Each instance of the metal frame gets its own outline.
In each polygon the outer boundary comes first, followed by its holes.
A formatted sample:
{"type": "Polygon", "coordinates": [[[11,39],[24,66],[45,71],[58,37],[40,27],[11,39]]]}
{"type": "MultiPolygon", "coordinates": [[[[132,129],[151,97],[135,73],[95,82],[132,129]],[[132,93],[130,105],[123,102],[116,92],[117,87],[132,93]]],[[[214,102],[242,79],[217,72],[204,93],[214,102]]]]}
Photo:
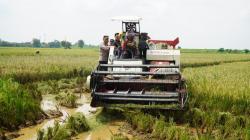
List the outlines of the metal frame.
{"type": "Polygon", "coordinates": [[[124,68],[178,68],[181,66],[177,65],[148,65],[150,64],[144,65],[125,65],[111,64],[101,64],[98,66],[103,67],[110,67],[114,68],[115,66],[115,68],[119,67],[124,68]]]}
{"type": "Polygon", "coordinates": [[[171,76],[169,75],[174,75],[178,76],[181,74],[178,72],[122,72],[106,71],[93,71],[93,74],[106,75],[167,75],[171,76]]]}

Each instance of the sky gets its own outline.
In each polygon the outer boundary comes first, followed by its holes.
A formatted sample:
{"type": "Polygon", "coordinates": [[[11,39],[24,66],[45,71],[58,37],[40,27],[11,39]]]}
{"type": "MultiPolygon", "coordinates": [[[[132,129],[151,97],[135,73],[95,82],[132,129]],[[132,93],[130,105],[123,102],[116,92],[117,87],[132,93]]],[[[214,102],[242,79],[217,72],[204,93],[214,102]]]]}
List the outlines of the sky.
{"type": "Polygon", "coordinates": [[[3,40],[21,42],[31,41],[34,37],[46,42],[57,40],[67,40],[73,42],[82,39],[88,44],[98,44],[102,41],[102,36],[108,34],[112,39],[114,32],[121,32],[121,23],[117,21],[110,21],[113,16],[138,16],[142,17],[141,26],[141,31],[148,32],[151,39],[172,40],[179,36],[180,42],[179,46],[183,48],[213,48],[250,49],[250,0],[0,0],[0,38],[3,40]]]}

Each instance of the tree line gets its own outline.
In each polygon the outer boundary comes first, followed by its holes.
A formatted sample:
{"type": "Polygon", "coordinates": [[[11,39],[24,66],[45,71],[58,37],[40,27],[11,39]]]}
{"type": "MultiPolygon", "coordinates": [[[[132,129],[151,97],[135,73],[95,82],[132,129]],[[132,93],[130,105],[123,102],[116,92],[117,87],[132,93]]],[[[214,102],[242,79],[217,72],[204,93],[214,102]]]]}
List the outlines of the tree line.
{"type": "Polygon", "coordinates": [[[230,49],[220,48],[219,47],[218,52],[223,53],[240,53],[244,52],[245,53],[249,53],[250,51],[247,49],[242,50],[234,49],[230,49]]]}
{"type": "Polygon", "coordinates": [[[77,46],[75,47],[83,48],[85,46],[85,42],[83,40],[79,40],[75,43],[73,44],[70,42],[65,40],[61,41],[56,40],[46,43],[48,42],[41,42],[40,39],[33,38],[31,42],[21,42],[23,43],[15,42],[11,42],[5,41],[0,39],[0,47],[26,47],[43,48],[62,48],[69,49],[73,47],[71,46],[77,46]]]}

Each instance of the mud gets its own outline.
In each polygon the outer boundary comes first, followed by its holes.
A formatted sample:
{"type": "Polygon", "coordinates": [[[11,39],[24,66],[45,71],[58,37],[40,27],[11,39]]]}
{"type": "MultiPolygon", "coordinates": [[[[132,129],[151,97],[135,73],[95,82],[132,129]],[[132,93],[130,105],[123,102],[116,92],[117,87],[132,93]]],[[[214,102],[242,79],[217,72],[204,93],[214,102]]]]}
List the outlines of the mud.
{"type": "Polygon", "coordinates": [[[123,121],[113,121],[115,122],[111,122],[104,125],[102,125],[96,128],[91,131],[86,132],[82,133],[72,139],[77,140],[77,139],[82,140],[109,140],[111,139],[113,135],[120,133],[121,133],[127,137],[131,139],[132,137],[133,136],[126,133],[123,133],[120,128],[120,127],[125,124],[124,123],[123,121]]]}
{"type": "MultiPolygon", "coordinates": [[[[93,108],[90,106],[89,99],[89,94],[85,94],[80,96],[80,97],[77,101],[78,107],[76,108],[68,108],[60,106],[57,105],[52,95],[47,95],[43,97],[43,101],[41,103],[41,107],[44,111],[46,113],[52,117],[51,112],[60,112],[62,116],[58,117],[54,117],[56,118],[50,117],[50,119],[45,119],[42,123],[32,126],[23,128],[18,131],[13,133],[19,134],[20,136],[16,138],[13,139],[16,140],[36,140],[37,136],[37,131],[40,129],[45,129],[49,127],[53,127],[55,121],[59,121],[60,124],[64,123],[67,118],[71,115],[77,112],[81,112],[85,115],[87,119],[89,119],[96,120],[94,119],[93,119],[98,110],[97,108],[93,108]]],[[[119,133],[120,133],[119,129],[121,125],[125,122],[119,121],[113,121],[115,122],[111,122],[104,124],[99,124],[90,130],[90,131],[82,133],[73,138],[74,139],[98,140],[97,139],[103,140],[110,139],[114,134],[119,133]]]]}

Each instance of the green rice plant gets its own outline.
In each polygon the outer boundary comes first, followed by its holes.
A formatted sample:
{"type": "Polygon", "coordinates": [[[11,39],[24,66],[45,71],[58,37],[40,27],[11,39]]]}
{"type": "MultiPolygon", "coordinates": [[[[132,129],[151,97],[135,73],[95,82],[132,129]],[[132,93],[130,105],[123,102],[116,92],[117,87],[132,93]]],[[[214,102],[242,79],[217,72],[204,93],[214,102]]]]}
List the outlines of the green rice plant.
{"type": "Polygon", "coordinates": [[[69,129],[73,131],[72,132],[73,134],[77,134],[81,132],[88,131],[90,128],[90,126],[89,126],[85,117],[82,113],[77,113],[69,117],[67,121],[65,126],[69,129]]]}
{"type": "MultiPolygon", "coordinates": [[[[36,48],[1,48],[0,55],[0,77],[12,77],[19,82],[23,83],[46,80],[58,80],[63,78],[84,77],[90,74],[92,70],[94,70],[98,62],[99,52],[98,48],[92,47],[94,48],[75,49],[67,50],[59,48],[39,48],[40,55],[35,55],[36,48]]],[[[186,52],[184,51],[181,56],[181,64],[183,68],[204,66],[243,61],[250,61],[250,55],[246,54],[223,54],[219,53],[209,52],[198,50],[199,51],[189,53],[190,51],[186,52]]]]}
{"type": "Polygon", "coordinates": [[[196,107],[208,111],[212,111],[229,112],[236,115],[244,115],[250,114],[249,107],[250,109],[250,103],[249,101],[250,97],[249,93],[250,89],[249,82],[250,73],[249,68],[250,62],[239,62],[237,63],[225,64],[217,66],[210,67],[204,68],[206,67],[198,68],[188,68],[184,70],[184,74],[188,81],[188,89],[191,95],[189,104],[190,108],[196,107]]]}
{"type": "Polygon", "coordinates": [[[181,63],[182,67],[186,68],[189,67],[195,67],[208,66],[217,65],[225,63],[239,62],[243,62],[250,61],[250,55],[246,54],[228,54],[212,53],[208,53],[200,51],[200,53],[194,52],[196,53],[185,53],[185,52],[181,54],[181,63]]]}
{"type": "Polygon", "coordinates": [[[11,79],[7,80],[0,79],[0,126],[3,127],[10,129],[17,129],[19,125],[24,124],[28,121],[35,123],[35,121],[42,118],[43,117],[43,113],[40,107],[40,100],[34,99],[30,93],[17,83],[12,81],[11,79]]]}
{"type": "Polygon", "coordinates": [[[54,80],[49,80],[48,82],[48,86],[50,86],[51,90],[50,94],[58,94],[60,90],[59,87],[58,82],[54,80]]]}
{"type": "Polygon", "coordinates": [[[60,83],[59,89],[72,89],[72,85],[63,83],[61,85],[60,83]]]}
{"type": "Polygon", "coordinates": [[[116,134],[114,134],[111,138],[111,140],[129,140],[129,138],[120,133],[116,134]]]}
{"type": "Polygon", "coordinates": [[[245,134],[245,138],[248,140],[250,139],[250,128],[248,128],[247,130],[246,128],[245,134]]]}
{"type": "Polygon", "coordinates": [[[65,126],[60,126],[58,122],[57,121],[55,122],[53,127],[48,127],[46,130],[42,129],[37,131],[37,140],[70,140],[70,138],[72,135],[70,130],[65,128],[65,126]]]}
{"type": "Polygon", "coordinates": [[[225,125],[227,121],[228,122],[232,117],[232,115],[228,112],[220,112],[218,118],[217,122],[218,120],[218,124],[223,125],[225,125]]]}
{"type": "Polygon", "coordinates": [[[57,94],[55,98],[59,103],[60,105],[73,108],[74,107],[76,107],[77,103],[76,105],[77,96],[74,94],[72,93],[68,93],[62,92],[58,94],[58,96],[57,94]]]}
{"type": "MultiPolygon", "coordinates": [[[[192,109],[187,111],[189,116],[186,122],[206,130],[200,136],[200,138],[208,138],[212,135],[219,138],[232,138],[239,136],[244,138],[247,137],[247,131],[249,119],[247,117],[250,113],[249,90],[250,92],[249,79],[250,75],[249,71],[250,59],[250,55],[246,54],[221,54],[210,51],[197,50],[197,51],[184,50],[181,56],[181,63],[184,75],[188,83],[188,89],[190,93],[188,108],[192,109]],[[230,129],[236,128],[235,133],[231,133],[230,129]],[[222,132],[217,135],[217,130],[222,132]],[[202,67],[204,66],[211,66],[209,67],[202,67]]],[[[39,49],[41,55],[34,55],[35,48],[0,48],[0,77],[10,77],[22,84],[29,83],[36,81],[40,81],[59,80],[65,78],[77,78],[76,84],[82,86],[86,76],[94,69],[98,61],[99,52],[98,48],[73,49],[69,50],[61,49],[53,49],[43,48],[39,49]]],[[[147,113],[141,113],[133,116],[127,117],[129,122],[139,131],[154,132],[155,126],[158,118],[152,116],[147,113]]],[[[23,106],[31,110],[35,107],[27,107],[26,103],[21,103],[22,100],[11,101],[16,99],[17,94],[12,94],[11,97],[4,97],[8,101],[5,105],[11,109],[10,105],[18,104],[15,110],[20,117],[19,122],[23,122],[24,118],[31,118],[28,120],[35,120],[36,116],[32,111],[25,110],[23,106]],[[21,113],[25,111],[28,113],[21,113]]],[[[181,131],[175,124],[169,129],[164,127],[166,133],[165,137],[174,138],[182,134],[176,132],[181,131]]],[[[58,91],[62,88],[61,84],[57,85],[52,82],[49,87],[46,83],[44,89],[50,91],[58,91]]],[[[30,89],[32,96],[27,98],[39,98],[39,94],[35,92],[35,86],[27,86],[24,88],[30,89]]],[[[0,118],[6,119],[1,116],[15,116],[15,114],[9,114],[4,111],[0,113],[0,118]]],[[[11,117],[3,121],[13,123],[11,117]]],[[[173,115],[177,121],[182,116],[177,115],[173,115]]],[[[104,118],[103,120],[109,120],[108,117],[104,118]]],[[[35,101],[39,106],[39,100],[35,101]]],[[[70,99],[66,103],[72,103],[70,99]]],[[[40,90],[41,86],[36,87],[40,90]]],[[[3,98],[1,94],[0,101],[3,98]]],[[[156,126],[161,128],[162,126],[156,126]]],[[[2,125],[0,120],[1,127],[2,125]]]]}
{"type": "Polygon", "coordinates": [[[37,99],[41,101],[42,99],[42,94],[38,87],[38,84],[36,83],[28,83],[23,85],[22,85],[24,89],[26,89],[31,96],[35,99],[37,99]]]}
{"type": "Polygon", "coordinates": [[[132,118],[132,124],[134,127],[135,128],[139,131],[144,132],[152,132],[152,130],[154,123],[154,118],[150,115],[142,113],[138,113],[140,114],[135,114],[132,118]]]}
{"type": "Polygon", "coordinates": [[[37,135],[37,140],[70,140],[72,136],[73,136],[80,133],[81,132],[88,131],[90,128],[86,120],[85,116],[81,113],[78,113],[74,114],[67,119],[66,123],[61,125],[56,121],[55,122],[53,127],[48,127],[45,131],[44,129],[38,130],[37,135]]]}
{"type": "Polygon", "coordinates": [[[37,140],[43,140],[44,134],[44,130],[38,130],[37,133],[37,140]]]}
{"type": "Polygon", "coordinates": [[[247,126],[248,122],[248,120],[246,116],[240,115],[239,116],[235,116],[235,122],[237,126],[235,127],[240,128],[245,128],[247,126]]]}
{"type": "MultiPolygon", "coordinates": [[[[229,63],[216,66],[195,68],[185,68],[183,71],[188,83],[188,90],[190,94],[188,105],[189,110],[183,113],[185,117],[185,122],[196,128],[199,139],[247,139],[249,131],[249,121],[250,95],[248,94],[250,91],[249,81],[250,73],[249,68],[250,62],[239,62],[235,63],[229,63]]],[[[155,120],[153,127],[152,135],[160,139],[180,139],[180,132],[183,132],[181,128],[174,124],[171,125],[163,119],[154,118],[155,120]]],[[[134,129],[138,129],[140,122],[139,118],[143,120],[143,116],[150,115],[146,113],[139,117],[138,112],[135,114],[131,114],[127,119],[134,129]]],[[[177,120],[181,117],[178,113],[174,113],[172,116],[177,120]]],[[[187,130],[183,135],[188,139],[191,137],[187,130]]],[[[140,130],[147,133],[147,130],[142,130],[140,130]]],[[[184,129],[189,129],[188,127],[184,127],[184,129]]]]}
{"type": "Polygon", "coordinates": [[[0,77],[12,77],[21,83],[24,83],[45,80],[56,80],[64,78],[70,78],[79,76],[82,77],[87,76],[94,68],[98,61],[98,52],[95,48],[75,49],[70,50],[56,49],[48,49],[42,48],[40,49],[41,55],[38,56],[33,54],[35,50],[32,48],[1,48],[0,57],[0,69],[1,73],[0,77]]]}
{"type": "Polygon", "coordinates": [[[153,127],[153,130],[152,135],[157,138],[161,139],[165,139],[165,136],[162,134],[164,130],[167,125],[167,123],[164,118],[161,117],[160,119],[157,119],[153,127]]]}
{"type": "Polygon", "coordinates": [[[164,140],[164,139],[177,140],[188,140],[193,139],[189,133],[189,130],[185,127],[180,127],[176,125],[173,121],[173,117],[172,119],[171,117],[167,123],[163,118],[158,119],[160,120],[156,120],[156,122],[154,126],[153,136],[156,138],[164,140]]]}
{"type": "Polygon", "coordinates": [[[205,114],[206,113],[201,110],[197,108],[192,108],[194,109],[191,109],[189,113],[190,113],[190,117],[189,115],[191,125],[193,125],[195,127],[202,126],[204,122],[205,114]]]}

